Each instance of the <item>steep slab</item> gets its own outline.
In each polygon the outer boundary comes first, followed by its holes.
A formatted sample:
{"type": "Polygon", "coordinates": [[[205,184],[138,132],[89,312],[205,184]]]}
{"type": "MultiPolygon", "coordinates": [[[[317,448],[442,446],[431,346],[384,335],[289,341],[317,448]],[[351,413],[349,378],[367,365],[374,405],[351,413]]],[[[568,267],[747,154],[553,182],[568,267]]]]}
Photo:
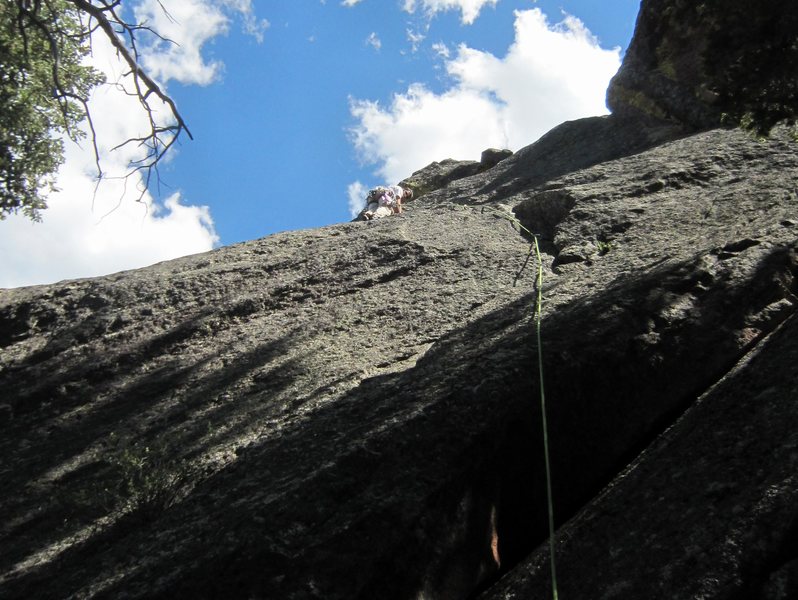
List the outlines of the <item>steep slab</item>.
{"type": "MultiPolygon", "coordinates": [[[[738,131],[717,130],[675,140],[639,153],[622,152],[624,139],[649,146],[662,130],[639,130],[609,118],[584,122],[612,134],[593,142],[596,156],[578,153],[572,163],[538,163],[552,136],[477,175],[456,181],[412,204],[402,216],[284,234],[128,273],[0,293],[1,387],[6,392],[0,468],[4,489],[15,490],[0,503],[0,592],[6,598],[95,597],[464,598],[524,558],[546,536],[532,305],[535,289],[529,243],[509,219],[515,215],[540,235],[544,250],[544,356],[558,508],[562,520],[580,509],[656,436],[795,312],[798,156],[784,132],[763,143],[738,131]]],[[[555,134],[576,149],[583,124],[575,122],[555,134]]]]}

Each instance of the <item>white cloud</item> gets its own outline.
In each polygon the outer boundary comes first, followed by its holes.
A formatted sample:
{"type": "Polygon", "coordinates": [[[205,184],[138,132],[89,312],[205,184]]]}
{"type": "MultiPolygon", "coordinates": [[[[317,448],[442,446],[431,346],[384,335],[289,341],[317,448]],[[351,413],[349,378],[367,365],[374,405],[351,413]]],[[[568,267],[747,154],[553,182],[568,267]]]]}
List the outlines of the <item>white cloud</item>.
{"type": "Polygon", "coordinates": [[[351,132],[355,147],[364,160],[377,165],[379,175],[389,182],[401,180],[430,162],[447,158],[478,159],[482,150],[490,146],[506,147],[516,150],[534,141],[551,128],[566,120],[606,113],[605,94],[609,80],[620,66],[620,49],[607,50],[600,48],[596,39],[577,18],[567,15],[560,24],[550,25],[542,11],[536,8],[515,13],[515,40],[503,58],[461,45],[455,57],[446,62],[446,69],[453,79],[453,85],[442,94],[436,94],[420,84],[412,84],[405,93],[395,95],[390,105],[386,107],[369,100],[351,99],[350,109],[357,122],[351,132]]]}
{"type": "Polygon", "coordinates": [[[417,32],[410,29],[406,29],[406,35],[408,40],[411,44],[411,52],[416,53],[421,44],[426,38],[426,34],[421,32],[417,32]]]}
{"type": "Polygon", "coordinates": [[[208,85],[218,77],[223,65],[218,61],[206,62],[201,53],[203,45],[214,36],[226,33],[230,22],[218,6],[208,4],[202,0],[184,0],[167,4],[168,15],[161,7],[158,0],[144,0],[137,7],[135,13],[137,19],[147,24],[168,40],[158,40],[148,49],[142,62],[144,67],[153,78],[162,81],[173,79],[182,83],[208,85]]]}
{"type": "Polygon", "coordinates": [[[459,9],[462,14],[461,19],[463,24],[472,24],[476,19],[484,6],[495,6],[498,0],[404,0],[403,9],[408,12],[413,13],[418,5],[432,17],[438,12],[450,10],[459,9]]]}
{"type": "Polygon", "coordinates": [[[347,191],[349,212],[352,218],[358,215],[365,205],[365,198],[369,188],[359,181],[356,181],[348,185],[347,191]]]}
{"type": "Polygon", "coordinates": [[[375,32],[372,32],[366,39],[365,43],[373,48],[378,51],[381,49],[381,40],[375,32]]]}
{"type": "Polygon", "coordinates": [[[207,207],[189,206],[180,203],[179,195],[175,194],[161,208],[148,200],[148,205],[127,200],[111,206],[113,198],[107,195],[97,201],[92,210],[92,186],[85,176],[77,174],[79,189],[73,187],[70,195],[59,194],[51,198],[43,223],[33,223],[19,215],[13,215],[1,224],[0,251],[4,257],[0,279],[0,288],[52,282],[67,278],[95,276],[143,266],[189,254],[210,250],[218,240],[213,229],[213,223],[207,207]]]}
{"type": "Polygon", "coordinates": [[[244,33],[253,36],[258,43],[262,43],[264,39],[264,33],[271,26],[267,19],[256,17],[252,0],[222,0],[221,5],[226,7],[241,18],[244,33]]]}
{"type": "Polygon", "coordinates": [[[377,102],[352,100],[351,113],[360,122],[353,131],[353,141],[360,155],[380,161],[378,172],[388,183],[396,183],[432,161],[447,158],[465,158],[490,146],[507,146],[507,136],[502,122],[497,117],[497,108],[479,92],[459,89],[438,95],[415,83],[403,94],[396,95],[389,110],[385,112],[377,102]]]}
{"type": "Polygon", "coordinates": [[[135,9],[136,19],[148,25],[165,39],[150,39],[150,46],[145,48],[143,66],[153,78],[164,81],[173,80],[186,84],[208,85],[218,78],[223,67],[221,61],[207,61],[202,54],[203,46],[212,39],[229,31],[230,23],[229,13],[233,13],[242,19],[244,31],[262,42],[264,30],[269,26],[268,21],[255,18],[251,0],[223,0],[217,3],[206,0],[141,0],[135,9]]]}
{"type": "Polygon", "coordinates": [[[439,56],[444,59],[448,59],[450,56],[450,51],[446,44],[442,42],[439,42],[432,44],[431,49],[439,56]]]}
{"type": "Polygon", "coordinates": [[[341,3],[342,6],[349,7],[355,6],[357,4],[363,0],[343,0],[341,3]]]}
{"type": "MultiPolygon", "coordinates": [[[[159,206],[148,192],[142,194],[139,177],[123,178],[131,160],[142,158],[136,146],[127,146],[112,151],[113,146],[124,140],[139,136],[148,130],[148,124],[137,100],[124,94],[114,85],[97,88],[90,104],[98,136],[98,146],[105,178],[95,193],[96,168],[91,144],[84,141],[82,147],[67,143],[64,163],[58,173],[57,184],[60,190],[48,199],[49,208],[42,213],[43,223],[32,223],[20,215],[12,215],[0,223],[0,252],[4,258],[0,271],[0,287],[46,283],[67,278],[94,276],[142,266],[188,254],[209,250],[219,242],[208,207],[185,205],[176,193],[159,206]]],[[[162,84],[170,79],[186,83],[208,84],[217,77],[222,67],[220,62],[206,60],[201,53],[204,44],[227,31],[231,14],[241,18],[244,30],[257,38],[268,24],[255,18],[251,0],[171,0],[163,2],[172,18],[165,15],[156,0],[142,0],[135,9],[138,18],[148,17],[148,24],[165,36],[179,42],[180,46],[167,45],[143,46],[143,63],[162,84]]],[[[131,89],[130,80],[121,77],[126,69],[121,65],[109,43],[101,36],[94,36],[92,63],[105,73],[112,84],[126,84],[131,89]]],[[[165,106],[158,106],[151,100],[159,115],[170,115],[165,106]]]]}

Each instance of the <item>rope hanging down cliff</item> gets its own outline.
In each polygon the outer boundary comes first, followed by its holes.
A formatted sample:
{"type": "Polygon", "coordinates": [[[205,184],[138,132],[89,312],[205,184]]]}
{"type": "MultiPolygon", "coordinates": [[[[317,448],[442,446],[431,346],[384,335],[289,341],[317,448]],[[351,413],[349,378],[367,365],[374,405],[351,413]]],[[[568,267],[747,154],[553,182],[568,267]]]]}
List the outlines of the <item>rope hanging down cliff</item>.
{"type": "MultiPolygon", "coordinates": [[[[549,531],[549,546],[552,587],[552,600],[558,600],[558,591],[556,573],[554,512],[549,445],[544,378],[541,325],[542,319],[543,262],[538,243],[538,235],[532,232],[527,228],[516,218],[498,209],[491,209],[500,216],[509,220],[533,239],[525,261],[515,279],[514,286],[534,252],[537,263],[537,273],[534,284],[535,290],[535,324],[538,362],[539,392],[542,427],[546,483],[548,525],[549,531]]],[[[483,211],[488,207],[483,207],[483,211]]]]}

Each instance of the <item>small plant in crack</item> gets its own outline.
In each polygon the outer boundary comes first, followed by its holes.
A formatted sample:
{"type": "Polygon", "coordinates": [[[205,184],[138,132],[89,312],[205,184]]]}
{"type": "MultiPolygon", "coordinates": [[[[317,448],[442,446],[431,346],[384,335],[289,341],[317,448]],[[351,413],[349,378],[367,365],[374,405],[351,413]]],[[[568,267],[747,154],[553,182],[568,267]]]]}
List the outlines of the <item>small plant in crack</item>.
{"type": "Polygon", "coordinates": [[[146,445],[134,442],[118,442],[103,461],[110,467],[108,475],[102,483],[102,496],[107,504],[118,510],[135,515],[146,521],[153,520],[162,512],[178,503],[187,496],[197,479],[198,474],[187,461],[176,456],[173,448],[163,444],[146,445]]]}
{"type": "Polygon", "coordinates": [[[611,251],[613,247],[611,242],[604,240],[598,240],[595,242],[598,249],[598,252],[600,256],[606,255],[611,251]]]}

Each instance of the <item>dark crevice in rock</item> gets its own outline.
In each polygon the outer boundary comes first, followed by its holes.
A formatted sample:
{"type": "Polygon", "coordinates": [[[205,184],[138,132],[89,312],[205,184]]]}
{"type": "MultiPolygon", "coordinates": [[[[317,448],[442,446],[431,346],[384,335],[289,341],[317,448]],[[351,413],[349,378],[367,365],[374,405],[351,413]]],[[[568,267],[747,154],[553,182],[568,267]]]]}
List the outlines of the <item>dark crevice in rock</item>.
{"type": "MultiPolygon", "coordinates": [[[[709,597],[731,600],[784,600],[795,597],[795,525],[797,517],[794,478],[798,440],[791,426],[795,414],[791,398],[783,396],[771,378],[789,364],[791,377],[796,375],[795,351],[790,342],[798,324],[795,314],[783,323],[701,398],[618,477],[558,533],[558,568],[570,576],[560,579],[560,593],[572,597],[593,597],[623,588],[624,595],[643,598],[660,597],[665,589],[670,597],[689,598],[701,592],[709,597]],[[771,370],[750,382],[750,366],[758,364],[771,370]],[[771,485],[769,494],[760,497],[756,490],[758,485],[771,485]],[[743,440],[753,430],[757,435],[754,440],[743,440]],[[700,545],[700,538],[708,538],[710,545],[700,545]]],[[[544,592],[548,586],[548,552],[542,546],[521,566],[484,595],[484,600],[528,598],[530,589],[544,592]]]]}
{"type": "MultiPolygon", "coordinates": [[[[581,429],[585,434],[606,441],[613,435],[608,431],[605,436],[596,431],[605,417],[591,414],[587,406],[582,410],[568,412],[571,418],[582,420],[587,413],[595,420],[593,426],[559,422],[560,405],[550,400],[550,420],[553,424],[555,497],[558,528],[589,503],[590,497],[630,464],[637,457],[652,447],[674,423],[678,423],[694,406],[696,400],[712,392],[718,384],[737,372],[770,336],[798,316],[798,302],[791,300],[791,308],[774,314],[767,311],[768,305],[793,296],[798,282],[798,247],[789,246],[771,251],[760,263],[745,298],[730,296],[722,302],[722,307],[742,301],[749,303],[751,313],[769,315],[765,321],[758,321],[758,333],[756,338],[734,350],[726,344],[709,344],[717,351],[714,357],[702,357],[701,372],[677,369],[671,372],[671,382],[664,378],[658,383],[640,372],[633,376],[628,370],[635,368],[633,355],[624,364],[625,375],[605,390],[607,394],[622,394],[627,380],[648,381],[654,388],[658,385],[678,392],[679,400],[662,409],[650,422],[643,435],[623,449],[618,448],[614,462],[605,466],[601,479],[595,477],[595,468],[582,475],[593,480],[595,486],[575,498],[579,469],[584,469],[588,455],[611,454],[610,448],[583,449],[580,460],[563,456],[574,449],[563,449],[563,440],[586,439],[575,432],[581,429]]],[[[792,598],[797,584],[795,565],[798,549],[795,525],[798,520],[798,512],[793,510],[794,520],[786,529],[778,532],[751,532],[752,536],[768,537],[779,536],[779,541],[767,546],[779,548],[776,552],[760,559],[757,563],[745,567],[747,574],[739,595],[729,596],[735,600],[746,598],[764,600],[792,598]],[[774,590],[790,590],[785,594],[774,590]]],[[[705,285],[712,283],[717,291],[718,281],[710,282],[706,270],[694,268],[703,262],[698,258],[693,264],[656,270],[646,276],[661,279],[663,283],[662,300],[668,298],[670,293],[700,295],[706,293],[705,285]]],[[[573,394],[594,393],[600,394],[601,376],[581,370],[580,376],[571,373],[567,389],[573,394]]],[[[527,538],[526,554],[545,540],[542,517],[538,516],[537,535],[527,538]]],[[[608,342],[605,373],[617,375],[621,372],[616,368],[608,342]]],[[[554,383],[547,391],[547,397],[565,397],[560,383],[554,383]]],[[[638,407],[629,405],[628,419],[640,425],[638,407]]],[[[537,576],[545,578],[545,550],[537,554],[541,566],[537,576]]],[[[544,501],[538,489],[533,505],[544,509],[544,501]]],[[[748,317],[729,315],[739,328],[748,317]]],[[[546,363],[548,382],[558,367],[546,363]]],[[[683,333],[695,341],[697,336],[703,338],[708,332],[683,333]]],[[[522,598],[525,594],[506,596],[486,594],[489,598],[522,598]]],[[[657,392],[640,393],[650,404],[657,392]]],[[[727,322],[720,327],[735,327],[718,313],[714,317],[727,322]]],[[[514,564],[503,563],[499,577],[507,573],[503,568],[509,565],[511,572],[514,564]]],[[[603,311],[599,305],[588,309],[600,315],[603,311]]],[[[644,282],[639,280],[628,287],[626,293],[644,282]]],[[[672,328],[664,319],[657,327],[672,328]]],[[[546,352],[550,352],[552,344],[544,340],[546,352]]],[[[579,317],[571,327],[579,328],[579,317]]],[[[625,545],[625,551],[632,552],[633,548],[625,545]]],[[[523,552],[517,557],[519,561],[525,556],[523,552]]],[[[576,534],[568,531],[567,539],[576,534]]],[[[676,339],[682,335],[673,330],[676,339]]],[[[723,491],[719,489],[719,499],[723,497],[723,491]]],[[[622,435],[619,429],[614,435],[622,435]]],[[[716,306],[722,312],[727,310],[716,306]]]]}
{"type": "Polygon", "coordinates": [[[576,203],[576,199],[566,190],[552,190],[535,193],[515,206],[513,211],[518,219],[528,230],[537,235],[545,242],[552,242],[554,239],[556,226],[564,220],[576,203]]]}
{"type": "Polygon", "coordinates": [[[731,242],[725,245],[722,250],[728,253],[738,253],[743,251],[754,246],[761,244],[761,240],[750,239],[746,238],[735,242],[731,242]]]}
{"type": "MultiPolygon", "coordinates": [[[[578,452],[581,459],[566,456],[575,452],[572,448],[564,449],[562,440],[586,439],[575,432],[579,430],[603,440],[609,439],[585,423],[583,427],[572,422],[559,422],[559,406],[550,407],[555,447],[553,451],[557,527],[566,522],[605,485],[656,440],[692,406],[694,402],[735,369],[741,360],[756,348],[757,344],[798,311],[795,305],[792,310],[778,315],[766,323],[760,323],[761,329],[756,339],[734,351],[719,354],[723,357],[704,364],[700,374],[672,373],[677,378],[692,379],[692,383],[684,386],[676,398],[671,395],[671,403],[652,418],[636,440],[616,450],[598,447],[578,452]],[[595,467],[585,477],[592,481],[590,488],[578,483],[579,473],[588,460],[588,452],[592,452],[593,457],[615,455],[598,473],[595,467]]],[[[505,433],[505,439],[518,442],[516,457],[507,459],[507,465],[515,465],[515,469],[507,468],[502,486],[513,485],[513,493],[502,507],[504,518],[499,521],[499,540],[506,536],[509,541],[502,545],[502,570],[479,590],[484,590],[512,569],[546,537],[542,514],[546,505],[541,493],[542,482],[539,478],[534,484],[523,476],[524,469],[529,469],[528,461],[543,453],[538,443],[530,444],[538,425],[520,420],[505,433]],[[533,515],[535,505],[539,510],[533,515]]],[[[595,364],[596,372],[580,369],[579,375],[562,373],[562,368],[547,364],[548,398],[579,394],[602,395],[601,387],[607,385],[606,394],[620,394],[627,383],[637,379],[629,371],[636,361],[630,355],[623,369],[628,373],[613,384],[600,381],[599,370],[618,375],[611,359],[603,367],[595,364]],[[567,389],[571,391],[565,394],[563,377],[568,378],[567,389]]],[[[773,252],[763,263],[756,277],[757,284],[751,289],[754,306],[766,305],[776,298],[785,296],[776,283],[785,277],[794,282],[797,272],[794,249],[787,248],[773,252]]],[[[669,268],[648,276],[663,280],[663,298],[670,294],[701,294],[712,278],[706,271],[685,265],[680,269],[669,268]]],[[[585,413],[568,411],[572,418],[582,420],[590,411],[585,407],[585,413]]],[[[629,420],[640,423],[634,415],[640,407],[629,405],[629,420]]],[[[546,355],[552,351],[550,340],[544,340],[546,355]]],[[[664,329],[673,326],[663,319],[658,326],[664,329]]],[[[582,310],[603,312],[599,306],[582,310]]],[[[673,388],[675,382],[667,383],[663,380],[661,385],[673,388]]],[[[731,296],[726,302],[735,303],[731,296]]],[[[646,284],[640,281],[631,286],[646,284]]],[[[593,424],[600,426],[600,419],[593,424]]],[[[548,327],[557,328],[549,322],[548,327]]]]}

